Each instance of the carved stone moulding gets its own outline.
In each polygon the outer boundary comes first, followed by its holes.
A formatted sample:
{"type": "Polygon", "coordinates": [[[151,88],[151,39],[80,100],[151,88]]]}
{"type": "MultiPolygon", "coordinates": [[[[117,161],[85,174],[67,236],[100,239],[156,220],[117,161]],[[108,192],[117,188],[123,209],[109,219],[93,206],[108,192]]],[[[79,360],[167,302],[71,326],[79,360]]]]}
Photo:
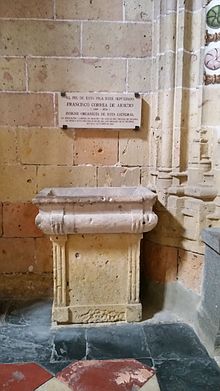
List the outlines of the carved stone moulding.
{"type": "Polygon", "coordinates": [[[220,32],[216,32],[212,34],[210,32],[209,34],[207,29],[205,37],[206,43],[207,44],[213,42],[215,42],[220,41],[220,32]]]}
{"type": "Polygon", "coordinates": [[[113,188],[56,188],[44,189],[37,195],[33,201],[39,208],[39,213],[36,218],[36,224],[45,234],[56,235],[83,233],[141,233],[150,231],[157,225],[157,215],[151,210],[156,199],[156,195],[149,190],[143,187],[113,188]]]}
{"type": "Polygon", "coordinates": [[[132,188],[52,188],[42,190],[33,201],[39,208],[39,213],[36,219],[36,224],[44,233],[49,235],[53,244],[53,270],[54,288],[53,321],[59,324],[129,321],[140,321],[142,313],[142,308],[139,299],[140,277],[140,243],[143,233],[152,230],[157,223],[157,217],[151,208],[156,200],[156,195],[144,187],[132,188]]]}

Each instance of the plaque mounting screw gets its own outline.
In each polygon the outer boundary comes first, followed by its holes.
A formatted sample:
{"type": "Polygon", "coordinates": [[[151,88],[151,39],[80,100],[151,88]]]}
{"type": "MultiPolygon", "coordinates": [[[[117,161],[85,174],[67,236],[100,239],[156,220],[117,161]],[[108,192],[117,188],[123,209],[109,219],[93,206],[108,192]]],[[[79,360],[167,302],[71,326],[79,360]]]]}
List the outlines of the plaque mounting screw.
{"type": "Polygon", "coordinates": [[[140,126],[134,126],[136,127],[132,130],[137,131],[140,129],[140,126]]]}
{"type": "Polygon", "coordinates": [[[135,98],[139,99],[140,97],[140,93],[137,92],[133,95],[135,95],[135,98]]]}
{"type": "Polygon", "coordinates": [[[66,96],[66,92],[61,92],[61,97],[65,97],[66,96]]]}
{"type": "Polygon", "coordinates": [[[67,125],[63,125],[62,128],[64,129],[68,129],[68,126],[67,125]]]}

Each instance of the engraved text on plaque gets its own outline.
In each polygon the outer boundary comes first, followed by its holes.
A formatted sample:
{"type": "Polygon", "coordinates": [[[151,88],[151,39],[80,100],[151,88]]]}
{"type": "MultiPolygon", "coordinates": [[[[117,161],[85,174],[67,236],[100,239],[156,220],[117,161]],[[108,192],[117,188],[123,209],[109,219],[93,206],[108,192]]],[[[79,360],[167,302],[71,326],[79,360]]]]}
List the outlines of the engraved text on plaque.
{"type": "Polygon", "coordinates": [[[97,93],[66,93],[59,96],[58,105],[59,127],[76,128],[104,128],[133,129],[140,126],[141,118],[141,99],[139,94],[97,93]]]}

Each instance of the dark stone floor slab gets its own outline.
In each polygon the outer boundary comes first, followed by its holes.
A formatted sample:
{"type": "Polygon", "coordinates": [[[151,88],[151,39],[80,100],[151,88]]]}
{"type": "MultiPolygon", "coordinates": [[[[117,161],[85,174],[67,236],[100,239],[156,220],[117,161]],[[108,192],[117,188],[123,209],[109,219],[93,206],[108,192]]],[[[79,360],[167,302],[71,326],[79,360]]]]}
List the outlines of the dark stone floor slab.
{"type": "Polygon", "coordinates": [[[141,358],[136,358],[137,361],[141,362],[141,363],[150,367],[154,367],[154,360],[153,362],[152,358],[143,358],[139,357],[141,358]]]}
{"type": "Polygon", "coordinates": [[[73,360],[69,361],[65,361],[53,362],[44,361],[46,362],[39,362],[38,365],[45,369],[53,375],[56,376],[57,373],[61,371],[65,368],[72,363],[73,363],[73,360]]]}
{"type": "Polygon", "coordinates": [[[29,326],[34,325],[38,325],[50,328],[51,326],[51,312],[52,300],[29,301],[31,302],[24,301],[24,302],[14,300],[9,302],[8,301],[7,310],[5,314],[5,322],[9,324],[20,325],[25,325],[29,326]]]}
{"type": "Polygon", "coordinates": [[[205,348],[201,343],[192,328],[188,325],[179,323],[173,324],[152,324],[154,325],[147,324],[144,326],[144,330],[147,342],[153,359],[170,359],[189,358],[198,357],[203,358],[207,358],[208,354],[205,348]]]}
{"type": "Polygon", "coordinates": [[[87,359],[109,359],[132,358],[138,358],[140,357],[145,358],[150,357],[150,352],[148,347],[143,329],[140,324],[136,325],[132,324],[130,325],[123,325],[117,326],[117,325],[101,327],[97,328],[97,327],[87,329],[87,359]]]}
{"type": "Polygon", "coordinates": [[[217,365],[215,361],[211,359],[204,360],[197,357],[198,358],[190,359],[169,360],[159,361],[155,361],[156,371],[161,391],[220,391],[220,369],[217,365]]]}
{"type": "Polygon", "coordinates": [[[86,341],[85,336],[86,328],[77,328],[73,327],[74,328],[64,328],[58,329],[60,328],[54,330],[53,349],[51,359],[51,361],[65,361],[82,360],[86,355],[86,341]]]}
{"type": "Polygon", "coordinates": [[[52,343],[52,336],[44,326],[40,326],[31,327],[7,325],[0,327],[0,362],[4,363],[21,362],[36,362],[41,361],[50,360],[52,343]]]}

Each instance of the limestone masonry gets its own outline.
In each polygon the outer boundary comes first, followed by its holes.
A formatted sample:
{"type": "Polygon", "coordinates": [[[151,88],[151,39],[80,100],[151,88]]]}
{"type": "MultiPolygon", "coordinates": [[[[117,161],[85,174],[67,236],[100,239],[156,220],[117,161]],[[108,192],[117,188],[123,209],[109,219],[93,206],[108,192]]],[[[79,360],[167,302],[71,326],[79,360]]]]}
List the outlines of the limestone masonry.
{"type": "Polygon", "coordinates": [[[219,108],[220,94],[218,71],[219,39],[219,26],[216,18],[219,2],[215,0],[180,0],[176,1],[150,0],[55,0],[22,0],[18,1],[0,1],[1,40],[0,45],[0,258],[0,292],[2,296],[33,297],[52,295],[52,243],[35,226],[34,219],[39,211],[30,202],[43,188],[64,187],[130,187],[145,186],[157,194],[158,199],[154,210],[158,217],[158,223],[154,230],[144,235],[143,267],[146,279],[158,281],[178,281],[186,288],[199,294],[202,280],[204,245],[200,236],[203,228],[219,226],[220,216],[220,112],[219,108]],[[128,130],[74,129],[63,130],[58,127],[57,106],[59,93],[69,92],[129,93],[141,92],[142,102],[142,123],[139,131],[128,130]]]}

